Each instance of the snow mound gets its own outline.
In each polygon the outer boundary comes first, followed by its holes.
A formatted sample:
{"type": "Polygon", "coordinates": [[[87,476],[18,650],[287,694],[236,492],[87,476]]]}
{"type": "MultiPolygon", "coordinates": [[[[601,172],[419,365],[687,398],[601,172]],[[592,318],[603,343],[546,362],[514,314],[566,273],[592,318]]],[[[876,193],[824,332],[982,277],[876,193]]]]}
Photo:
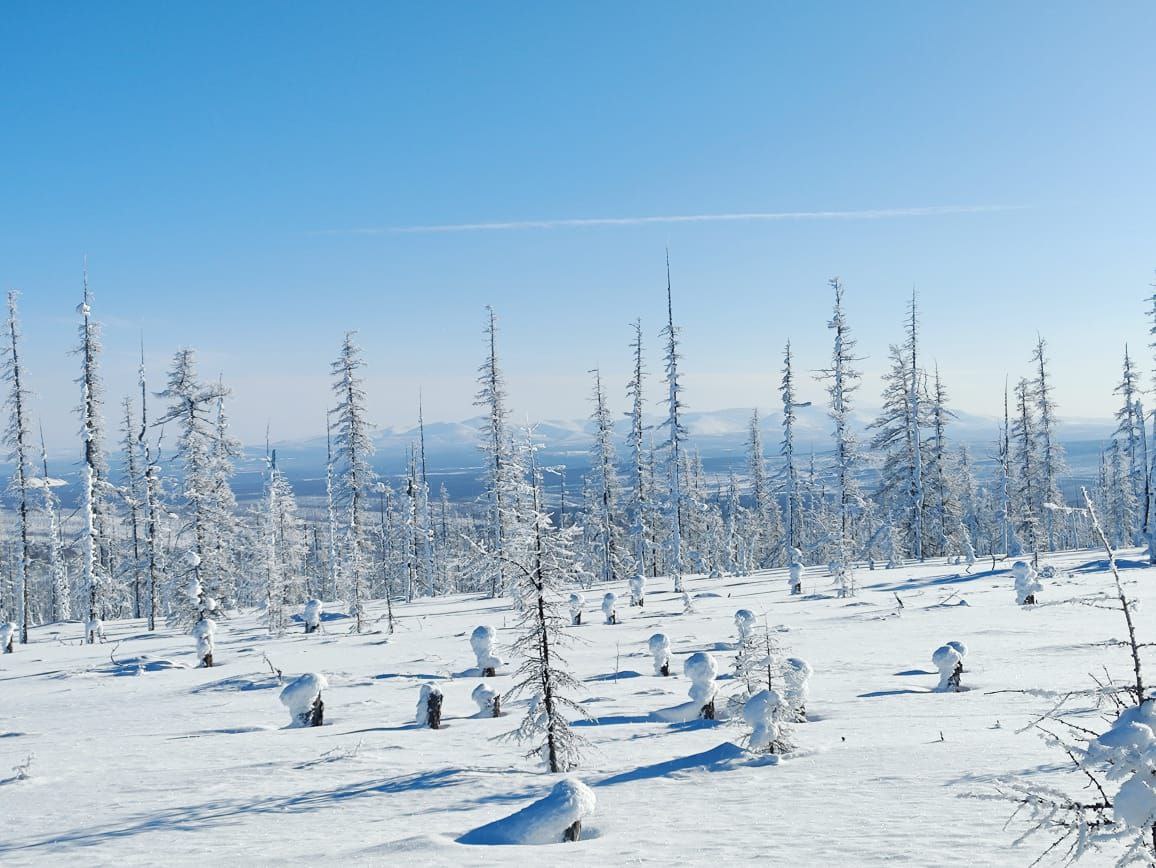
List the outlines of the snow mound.
{"type": "Polygon", "coordinates": [[[566,829],[592,815],[596,805],[595,793],[586,785],[574,778],[566,778],[556,784],[549,794],[512,815],[475,829],[458,839],[459,843],[477,845],[542,845],[562,843],[566,829]]]}

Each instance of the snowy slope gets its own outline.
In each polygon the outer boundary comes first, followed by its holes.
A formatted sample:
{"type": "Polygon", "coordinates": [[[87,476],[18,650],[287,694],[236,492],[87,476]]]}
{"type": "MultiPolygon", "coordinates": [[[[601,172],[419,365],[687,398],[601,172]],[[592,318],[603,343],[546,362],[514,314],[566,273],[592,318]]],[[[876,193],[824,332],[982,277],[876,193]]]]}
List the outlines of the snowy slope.
{"type": "MultiPolygon", "coordinates": [[[[581,842],[532,849],[458,843],[458,839],[543,797],[557,781],[523,758],[523,747],[494,739],[514,727],[525,706],[514,703],[504,718],[474,718],[471,630],[481,623],[494,626],[500,645],[509,645],[514,616],[503,602],[457,596],[399,606],[399,632],[348,636],[344,619],[327,619],[321,635],[268,639],[256,613],[242,613],[220,627],[216,669],[193,670],[192,640],[171,631],[150,637],[139,622],[110,623],[107,645],[79,646],[79,624],[41,628],[35,642],[0,661],[0,865],[78,864],[303,864],[318,854],[325,863],[378,864],[402,858],[440,866],[547,860],[563,864],[689,864],[873,865],[898,860],[917,865],[1026,865],[1050,842],[1041,839],[1012,850],[1007,805],[958,798],[1012,772],[1079,790],[1065,757],[1021,729],[1054,704],[1048,697],[990,691],[1034,687],[1062,692],[1091,685],[1088,672],[1128,672],[1125,651],[1095,644],[1121,633],[1116,613],[1083,606],[1047,605],[1026,611],[1016,607],[1006,561],[993,575],[981,561],[969,576],[943,563],[858,573],[862,592],[853,600],[834,599],[821,569],[808,571],[805,597],[787,597],[783,572],[689,583],[697,611],[688,615],[666,580],[653,581],[643,610],[620,606],[621,624],[602,625],[593,603],[567,657],[588,691],[581,699],[598,724],[582,728],[595,747],[576,776],[592,788],[598,804],[581,842]],[[688,699],[682,663],[693,651],[712,650],[727,674],[737,607],[766,617],[790,652],[812,663],[810,721],[797,727],[798,751],[776,764],[744,754],[742,725],[660,723],[651,714],[688,699]],[[325,727],[293,730],[265,654],[287,676],[313,671],[327,677],[325,727]],[[936,694],[932,650],[952,638],[968,644],[963,694],[936,694]],[[443,730],[418,729],[412,721],[421,683],[435,681],[445,694],[443,730]],[[670,636],[674,658],[670,679],[653,676],[646,640],[657,630],[670,636]],[[10,772],[33,755],[27,780],[10,772]]],[[[1047,603],[1107,587],[1111,580],[1092,552],[1052,559],[1072,573],[1046,584],[1047,603]]],[[[1124,574],[1133,592],[1152,586],[1156,574],[1137,563],[1124,574]]],[[[1152,641],[1156,623],[1141,614],[1143,637],[1152,641]]],[[[1104,728],[1091,708],[1082,724],[1104,728]]],[[[490,683],[505,689],[511,679],[500,672],[490,683]]],[[[1111,864],[1110,853],[1084,864],[1111,864]]]]}

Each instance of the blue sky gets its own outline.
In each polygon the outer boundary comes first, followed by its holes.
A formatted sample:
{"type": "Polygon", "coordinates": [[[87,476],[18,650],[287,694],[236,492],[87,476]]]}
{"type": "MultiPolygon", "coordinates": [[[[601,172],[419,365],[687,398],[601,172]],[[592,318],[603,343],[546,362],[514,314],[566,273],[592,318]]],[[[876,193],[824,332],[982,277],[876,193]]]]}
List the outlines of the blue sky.
{"type": "Polygon", "coordinates": [[[368,363],[371,413],[380,425],[410,424],[421,387],[430,419],[469,417],[485,303],[497,307],[514,411],[533,418],[585,415],[590,367],[601,365],[623,410],[630,321],[641,315],[654,352],[663,309],[663,247],[670,245],[677,317],[684,329],[688,401],[695,409],[775,405],[781,344],[792,338],[804,369],[820,368],[829,350],[827,278],[842,275],[867,374],[860,401],[877,404],[878,380],[913,285],[922,295],[926,344],[961,409],[995,414],[1005,374],[1024,374],[1037,330],[1050,341],[1063,414],[1107,416],[1125,341],[1150,369],[1145,309],[1156,262],[1156,126],[1152,4],[680,3],[489,4],[8,2],[0,12],[0,284],[22,290],[29,373],[52,442],[72,442],[76,360],[68,355],[84,255],[105,327],[110,402],[133,387],[137,339],[142,328],[158,387],[166,360],[179,345],[197,346],[206,372],[234,385],[236,431],[248,441],[315,434],[323,424],[328,368],[346,328],[358,328],[368,363]],[[904,216],[631,223],[401,232],[402,227],[746,213],[902,211],[947,208],[904,216]]]}

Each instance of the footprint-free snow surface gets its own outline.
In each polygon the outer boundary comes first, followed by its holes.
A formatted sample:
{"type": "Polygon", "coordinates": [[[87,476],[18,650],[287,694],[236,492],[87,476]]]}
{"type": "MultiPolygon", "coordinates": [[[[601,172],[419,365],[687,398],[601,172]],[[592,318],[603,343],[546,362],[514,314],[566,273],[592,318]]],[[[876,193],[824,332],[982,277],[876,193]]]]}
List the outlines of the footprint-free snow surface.
{"type": "MultiPolygon", "coordinates": [[[[620,624],[604,625],[596,602],[608,587],[587,592],[587,613],[564,656],[586,691],[576,697],[594,720],[580,727],[593,746],[575,776],[597,799],[579,842],[525,847],[496,844],[482,831],[548,795],[559,781],[525,757],[526,747],[497,738],[517,726],[526,703],[511,701],[500,718],[480,717],[471,693],[480,681],[469,636],[479,624],[494,627],[497,652],[509,659],[516,618],[506,601],[464,595],[396,605],[397,631],[350,634],[339,603],[328,602],[322,633],[268,637],[258,612],[239,612],[219,625],[214,669],[195,668],[193,639],[175,630],[148,633],[141,622],[110,622],[105,644],[84,647],[76,622],[35,629],[32,643],[0,657],[0,865],[369,864],[683,864],[869,865],[897,861],[918,865],[1027,865],[1051,842],[1044,837],[1011,847],[1022,826],[1007,825],[1012,805],[959,797],[992,791],[994,781],[1009,774],[1078,792],[1083,784],[1066,757],[1026,728],[1067,692],[1093,687],[1091,675],[1129,676],[1127,650],[1103,643],[1124,634],[1118,612],[1056,602],[1112,588],[1101,555],[1073,552],[1047,559],[1061,574],[1045,582],[1040,607],[1018,607],[1007,561],[963,567],[939,562],[857,573],[859,595],[838,600],[823,570],[808,569],[803,596],[788,596],[784,571],[687,582],[696,611],[688,613],[666,579],[651,580],[643,609],[627,606],[627,587],[618,588],[620,624]],[[787,651],[812,665],[808,721],[795,727],[796,750],[774,761],[745,752],[746,727],[733,721],[672,723],[657,713],[689,701],[683,662],[694,652],[709,651],[719,663],[720,710],[729,691],[737,608],[770,626],[787,651]],[[294,729],[278,695],[283,684],[308,671],[326,677],[324,726],[294,729]],[[952,639],[968,645],[962,693],[939,693],[931,652],[952,639]],[[413,721],[421,685],[432,681],[444,693],[441,730],[419,729],[413,721]],[[659,631],[671,640],[671,678],[655,677],[647,639],[659,631]]],[[[1124,555],[1128,591],[1139,597],[1156,579],[1137,552],[1124,555]]],[[[1068,718],[1102,732],[1105,717],[1089,703],[1068,718]]],[[[514,659],[485,681],[501,692],[510,687],[514,659]]],[[[1156,621],[1140,611],[1141,640],[1156,641],[1156,621]]],[[[1116,854],[1091,854],[1086,864],[1110,864],[1116,854]]]]}

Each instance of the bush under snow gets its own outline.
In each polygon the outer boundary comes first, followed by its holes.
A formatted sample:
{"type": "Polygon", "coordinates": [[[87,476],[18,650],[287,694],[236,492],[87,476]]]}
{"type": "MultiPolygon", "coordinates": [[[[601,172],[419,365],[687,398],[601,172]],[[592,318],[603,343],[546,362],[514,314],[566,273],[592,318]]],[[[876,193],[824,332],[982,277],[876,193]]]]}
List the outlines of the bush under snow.
{"type": "Polygon", "coordinates": [[[689,690],[689,694],[693,702],[698,704],[701,709],[701,716],[707,719],[714,719],[714,700],[717,690],[717,686],[715,682],[718,672],[718,667],[715,658],[707,652],[697,652],[686,659],[684,666],[684,671],[688,679],[692,682],[689,690]]]}
{"type": "Polygon", "coordinates": [[[782,672],[785,686],[784,693],[785,706],[789,709],[791,717],[796,721],[801,722],[806,720],[806,707],[809,691],[809,678],[813,672],[812,668],[804,659],[792,657],[783,661],[782,672]]]}
{"type": "Polygon", "coordinates": [[[484,682],[477,685],[471,693],[471,698],[478,706],[477,717],[496,717],[500,715],[500,693],[484,682]]]}
{"type": "Polygon", "coordinates": [[[483,845],[542,845],[560,843],[566,840],[576,840],[580,835],[582,821],[594,813],[596,802],[595,795],[589,787],[574,778],[565,778],[557,783],[549,794],[512,815],[476,829],[459,839],[460,843],[483,845]]]}
{"type": "Polygon", "coordinates": [[[645,576],[639,574],[630,578],[629,585],[632,606],[644,606],[645,596],[645,592],[647,581],[645,576]]]}
{"type": "Polygon", "coordinates": [[[1026,561],[1018,560],[1013,564],[1012,571],[1017,602],[1020,606],[1033,604],[1038,601],[1036,595],[1042,592],[1043,587],[1039,580],[1036,572],[1026,561]]]}
{"type": "Polygon", "coordinates": [[[570,594],[568,604],[571,617],[571,622],[573,626],[580,625],[583,609],[586,603],[584,596],[580,593],[575,592],[570,594]]]}
{"type": "Polygon", "coordinates": [[[306,633],[311,633],[316,631],[320,626],[322,611],[322,602],[318,599],[311,599],[306,602],[304,609],[303,616],[306,633]]]}
{"type": "Polygon", "coordinates": [[[960,678],[963,656],[955,645],[950,643],[937,648],[933,653],[932,661],[938,670],[940,679],[936,689],[943,692],[958,690],[960,685],[960,678]]]}
{"type": "Polygon", "coordinates": [[[790,594],[798,594],[802,593],[802,579],[804,568],[803,564],[798,561],[792,561],[788,567],[788,576],[787,583],[790,594]]]}
{"type": "Polygon", "coordinates": [[[616,606],[617,598],[616,594],[611,592],[607,592],[604,596],[601,604],[601,608],[604,615],[605,624],[617,624],[617,618],[616,606]]]}
{"type": "Polygon", "coordinates": [[[322,691],[329,686],[324,675],[319,673],[305,673],[288,684],[280,693],[280,702],[288,708],[292,718],[291,726],[310,726],[322,691]]]}
{"type": "Polygon", "coordinates": [[[661,633],[656,633],[649,638],[648,643],[649,650],[653,658],[655,676],[669,676],[670,644],[668,637],[661,633]]]}
{"type": "Polygon", "coordinates": [[[492,627],[482,625],[475,628],[470,637],[470,642],[476,658],[477,666],[483,676],[491,676],[495,674],[497,669],[503,665],[504,661],[494,653],[495,632],[492,627]]]}
{"type": "Polygon", "coordinates": [[[212,666],[212,657],[215,647],[214,641],[216,626],[215,621],[209,618],[205,618],[194,623],[192,634],[196,641],[197,656],[199,661],[206,666],[212,666]]]}
{"type": "Polygon", "coordinates": [[[751,727],[750,746],[753,751],[774,751],[778,737],[778,717],[783,704],[782,698],[777,691],[765,689],[751,696],[744,704],[743,715],[745,722],[751,727]]]}

